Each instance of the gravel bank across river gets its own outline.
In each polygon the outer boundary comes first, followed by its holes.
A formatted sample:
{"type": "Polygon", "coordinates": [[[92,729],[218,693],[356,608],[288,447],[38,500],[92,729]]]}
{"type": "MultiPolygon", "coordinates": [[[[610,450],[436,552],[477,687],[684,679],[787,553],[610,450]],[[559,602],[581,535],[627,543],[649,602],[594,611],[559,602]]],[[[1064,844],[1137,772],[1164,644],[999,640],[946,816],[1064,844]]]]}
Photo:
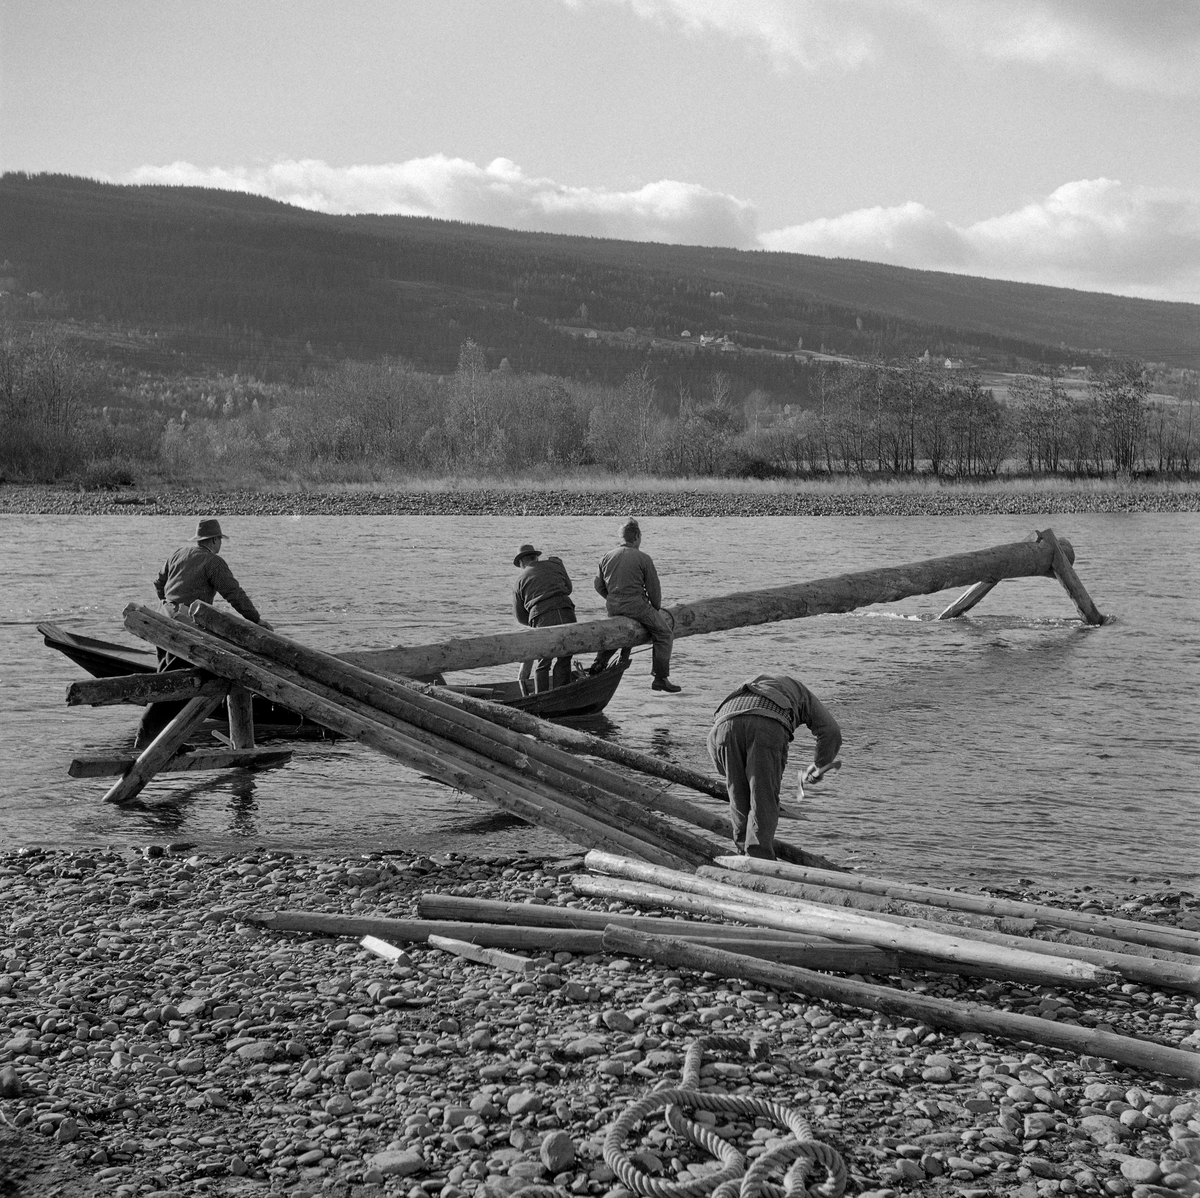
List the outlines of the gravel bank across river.
{"type": "Polygon", "coordinates": [[[708,491],[474,490],[362,492],[219,492],[177,491],[83,492],[44,487],[0,486],[0,514],[51,515],[304,515],[621,516],[633,513],[644,516],[828,516],[1041,515],[1130,512],[1200,512],[1200,488],[1185,491],[1153,488],[1138,490],[963,490],[940,488],[917,492],[745,491],[708,491]]]}
{"type": "MultiPolygon", "coordinates": [[[[664,1079],[676,1084],[685,1046],[700,1034],[740,1035],[763,1042],[754,1057],[731,1050],[707,1054],[701,1087],[793,1105],[846,1160],[850,1193],[1133,1195],[1200,1194],[1200,1094],[1169,1080],[1050,1050],[962,1036],[705,975],[673,973],[621,957],[555,955],[528,979],[417,947],[394,968],[349,941],[260,931],[248,916],[271,908],[409,916],[423,890],[536,903],[587,905],[569,887],[581,860],[378,856],[325,860],[261,851],[210,859],[174,847],[86,852],[23,850],[0,858],[0,1193],[20,1195],[344,1194],[506,1198],[531,1182],[554,1186],[561,1195],[626,1195],[601,1157],[603,1130],[628,1104],[664,1079]]],[[[1200,1045],[1195,998],[1125,985],[1085,994],[914,973],[890,984],[1137,1035],[1185,1049],[1200,1045]]],[[[680,1180],[708,1172],[707,1157],[653,1121],[636,1154],[641,1169],[680,1180]]],[[[1186,892],[1166,889],[1110,905],[1125,916],[1195,927],[1200,903],[1186,892]]],[[[768,1121],[702,1114],[745,1153],[759,1155],[784,1134],[768,1121]]],[[[1077,893],[1027,896],[1100,910],[1099,900],[1077,893]]]]}

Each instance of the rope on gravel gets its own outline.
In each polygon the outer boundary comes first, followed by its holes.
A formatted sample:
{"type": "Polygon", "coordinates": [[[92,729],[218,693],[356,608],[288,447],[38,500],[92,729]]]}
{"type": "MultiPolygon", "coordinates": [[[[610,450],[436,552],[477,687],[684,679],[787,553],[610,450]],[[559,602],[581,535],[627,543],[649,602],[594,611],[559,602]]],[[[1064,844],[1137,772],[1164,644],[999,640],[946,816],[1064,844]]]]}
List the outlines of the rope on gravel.
{"type": "Polygon", "coordinates": [[[606,1163],[625,1187],[643,1198],[700,1198],[711,1193],[714,1198],[840,1198],[847,1183],[847,1170],[839,1154],[832,1147],[814,1138],[809,1123],[794,1109],[764,1099],[701,1091],[699,1085],[701,1064],[706,1050],[740,1051],[754,1058],[759,1046],[738,1037],[718,1036],[697,1039],[686,1048],[682,1081],[678,1088],[656,1088],[625,1110],[609,1128],[602,1151],[606,1163]],[[706,1176],[682,1182],[651,1177],[635,1165],[621,1147],[627,1135],[646,1116],[665,1107],[665,1119],[673,1131],[714,1155],[721,1163],[721,1168],[706,1176]],[[777,1146],[761,1154],[747,1170],[743,1154],[711,1128],[685,1117],[685,1109],[767,1118],[791,1134],[777,1146]],[[826,1174],[821,1184],[808,1188],[808,1175],[819,1167],[826,1174]],[[784,1174],[782,1187],[768,1179],[774,1174],[784,1174]]]}

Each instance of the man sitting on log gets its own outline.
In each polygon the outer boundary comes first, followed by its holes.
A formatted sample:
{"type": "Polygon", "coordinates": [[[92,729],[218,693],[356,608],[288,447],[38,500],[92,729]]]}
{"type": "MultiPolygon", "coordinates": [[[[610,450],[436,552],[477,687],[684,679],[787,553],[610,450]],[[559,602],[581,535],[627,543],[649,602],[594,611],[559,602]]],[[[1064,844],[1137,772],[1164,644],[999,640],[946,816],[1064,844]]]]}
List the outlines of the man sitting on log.
{"type": "MultiPolygon", "coordinates": [[[[629,518],[621,529],[622,544],[605,555],[599,564],[594,589],[605,598],[608,616],[627,616],[640,622],[652,638],[652,690],[676,693],[683,689],[669,679],[671,650],[673,643],[673,626],[661,610],[661,587],[654,564],[649,555],[641,551],[641,533],[637,519],[629,518]]],[[[612,650],[601,650],[589,671],[596,674],[606,667],[612,656],[612,650]]]]}
{"type": "MultiPolygon", "coordinates": [[[[262,619],[257,609],[236,580],[229,566],[219,555],[225,538],[218,520],[214,518],[199,519],[196,534],[189,543],[176,551],[165,564],[155,580],[154,587],[165,611],[175,618],[190,621],[188,610],[197,599],[210,604],[218,593],[245,618],[269,630],[272,626],[262,619]]],[[[147,747],[185,705],[182,701],[149,705],[144,709],[133,747],[139,751],[147,747]]],[[[158,671],[187,668],[188,663],[158,648],[158,671]]]]}
{"type": "Polygon", "coordinates": [[[802,774],[801,783],[818,781],[833,765],[843,738],[838,724],[826,708],[802,683],[788,676],[762,674],[742,684],[719,704],[707,741],[712,762],[726,780],[733,840],[739,854],[775,860],[774,839],[779,817],[780,789],[794,730],[803,723],[817,739],[814,761],[802,774]]]}
{"type": "MultiPolygon", "coordinates": [[[[570,598],[572,583],[560,558],[552,555],[540,562],[541,552],[528,543],[520,546],[512,564],[523,570],[514,587],[514,614],[519,623],[535,628],[539,627],[577,623],[574,605],[570,598]]],[[[538,660],[534,676],[535,692],[540,693],[571,682],[572,658],[570,653],[555,660],[551,656],[538,660]]],[[[522,683],[528,677],[522,670],[522,683]]]]}

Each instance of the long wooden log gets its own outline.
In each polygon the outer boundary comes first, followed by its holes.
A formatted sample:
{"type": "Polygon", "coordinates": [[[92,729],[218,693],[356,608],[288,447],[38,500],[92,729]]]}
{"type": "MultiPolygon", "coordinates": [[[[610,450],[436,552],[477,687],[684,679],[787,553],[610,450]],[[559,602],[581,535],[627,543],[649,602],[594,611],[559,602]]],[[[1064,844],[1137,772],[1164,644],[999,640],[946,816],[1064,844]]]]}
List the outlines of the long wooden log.
{"type": "Polygon", "coordinates": [[[221,679],[213,678],[204,671],[191,669],[82,680],[71,683],[67,688],[66,703],[71,706],[81,705],[100,706],[125,704],[142,705],[159,702],[186,701],[198,697],[223,693],[226,684],[221,679]]]}
{"type": "Polygon", "coordinates": [[[736,927],[726,923],[711,923],[597,911],[589,909],[526,903],[513,903],[428,892],[421,895],[418,901],[419,914],[425,919],[593,930],[602,930],[610,923],[615,922],[645,931],[674,935],[736,940],[744,937],[768,935],[772,938],[803,944],[830,944],[835,943],[826,938],[758,928],[736,927]]]}
{"type": "MultiPolygon", "coordinates": [[[[305,932],[361,938],[373,936],[388,942],[423,943],[431,936],[446,936],[483,947],[542,953],[562,951],[585,956],[603,952],[603,930],[619,917],[611,917],[596,928],[587,929],[427,920],[405,920],[295,912],[271,912],[247,916],[251,923],[273,930],[305,932]]],[[[784,935],[756,934],[743,927],[736,942],[739,950],[751,956],[801,965],[814,969],[848,973],[896,974],[900,966],[897,954],[862,946],[836,945],[828,941],[812,942],[784,935]]],[[[720,926],[677,922],[672,934],[691,943],[733,943],[713,934],[720,926]]]]}
{"type": "MultiPolygon", "coordinates": [[[[994,928],[953,924],[953,932],[958,936],[1005,948],[1010,948],[1057,958],[1080,960],[1114,972],[1129,981],[1140,981],[1172,989],[1200,993],[1200,964],[1195,957],[1177,956],[1180,960],[1170,961],[1119,951],[1126,946],[1117,941],[1109,941],[1116,949],[1035,939],[1028,934],[1037,926],[1034,920],[1016,920],[1006,917],[994,928]]],[[[721,873],[738,887],[760,895],[767,905],[790,909],[813,910],[815,905],[802,892],[810,889],[806,886],[772,877],[703,868],[697,873],[721,883],[721,873]]],[[[981,920],[989,918],[934,908],[925,908],[928,918],[875,911],[873,917],[886,922],[933,931],[951,931],[937,916],[981,920]]],[[[817,903],[815,910],[827,909],[825,903],[817,903]]],[[[858,900],[873,896],[851,895],[858,900]]],[[[914,904],[910,910],[921,911],[914,904]]]]}
{"type": "Polygon", "coordinates": [[[197,625],[250,652],[269,658],[324,686],[433,735],[532,776],[555,792],[561,802],[571,795],[583,800],[585,809],[596,808],[626,824],[638,825],[657,840],[668,836],[674,849],[695,863],[712,860],[721,847],[687,829],[666,825],[649,809],[659,806],[660,793],[644,784],[581,760],[560,749],[531,739],[392,680],[349,665],[334,656],[307,647],[253,623],[198,602],[192,605],[191,616],[197,625]]]}
{"type": "Polygon", "coordinates": [[[1021,921],[942,908],[936,908],[887,897],[781,879],[776,877],[739,872],[715,865],[702,867],[696,871],[699,876],[748,889],[798,898],[831,907],[842,907],[919,920],[924,923],[937,922],[958,927],[966,927],[1028,935],[1035,928],[1035,921],[1031,919],[1021,921]]]}
{"type": "Polygon", "coordinates": [[[195,697],[174,717],[104,796],[104,802],[121,805],[132,801],[163,766],[177,754],[190,737],[198,730],[214,709],[223,702],[224,694],[195,697]]]}
{"type": "Polygon", "coordinates": [[[1042,530],[1038,535],[1050,545],[1053,551],[1052,572],[1071,598],[1084,622],[1091,625],[1101,625],[1106,621],[1086,590],[1073,567],[1074,553],[1068,558],[1064,548],[1065,543],[1060,543],[1051,529],[1042,530]]]}
{"type": "Polygon", "coordinates": [[[446,784],[492,802],[528,822],[546,826],[578,844],[615,848],[618,853],[630,852],[675,865],[688,866],[686,859],[539,795],[530,787],[506,775],[504,768],[491,761],[478,765],[468,760],[469,754],[455,746],[438,749],[396,730],[397,721],[383,713],[370,714],[349,697],[326,694],[327,689],[302,678],[284,666],[253,658],[244,651],[234,652],[231,647],[199,628],[166,618],[153,610],[131,605],[125,609],[125,624],[129,631],[174,654],[302,714],[320,724],[390,756],[446,784]]]}
{"type": "Polygon", "coordinates": [[[719,857],[716,864],[727,869],[898,899],[980,914],[1030,919],[1075,931],[1159,948],[1178,953],[1200,953],[1200,933],[1111,916],[1069,910],[1042,904],[978,895],[850,873],[833,872],[735,855],[719,857]]]}
{"type": "MultiPolygon", "coordinates": [[[[844,574],[800,584],[728,595],[670,608],[676,639],[752,625],[839,612],[989,580],[1051,575],[1055,550],[1042,538],[893,567],[844,574]]],[[[414,676],[626,647],[650,642],[644,628],[631,618],[619,617],[548,628],[455,640],[420,646],[358,651],[342,655],[345,660],[378,672],[414,676]]],[[[1069,542],[1060,541],[1063,554],[1074,560],[1069,542]]]]}
{"type": "MultiPolygon", "coordinates": [[[[1092,987],[1117,982],[1119,975],[1086,962],[1060,957],[1055,957],[899,923],[886,922],[878,917],[806,904],[800,909],[801,900],[773,900],[773,896],[759,895],[754,902],[760,913],[752,922],[790,930],[827,935],[835,939],[923,955],[979,968],[1002,970],[1005,977],[1023,977],[1038,984],[1092,987]],[[764,923],[764,914],[769,913],[773,921],[764,923]]],[[[587,868],[623,879],[708,897],[719,904],[731,903],[744,912],[746,892],[681,871],[664,869],[594,850],[587,855],[587,868]]],[[[574,885],[579,889],[588,879],[576,878],[574,885]]],[[[744,918],[730,911],[733,918],[744,918]]]]}
{"type": "Polygon", "coordinates": [[[1024,1041],[1077,1053],[1098,1056],[1128,1066],[1200,1084],[1200,1054],[1111,1033],[914,993],[847,979],[834,978],[791,966],[773,965],[732,952],[652,936],[615,926],[604,934],[607,950],[642,957],[673,968],[685,968],[753,982],[891,1016],[917,1019],[931,1026],[984,1034],[1018,1042],[1024,1041]]]}
{"type": "MultiPolygon", "coordinates": [[[[192,752],[178,753],[158,768],[158,772],[188,772],[237,768],[262,768],[286,763],[293,756],[290,749],[258,749],[244,750],[202,749],[192,752]]],[[[89,755],[74,758],[67,770],[72,778],[123,776],[137,760],[133,755],[89,755]]]]}

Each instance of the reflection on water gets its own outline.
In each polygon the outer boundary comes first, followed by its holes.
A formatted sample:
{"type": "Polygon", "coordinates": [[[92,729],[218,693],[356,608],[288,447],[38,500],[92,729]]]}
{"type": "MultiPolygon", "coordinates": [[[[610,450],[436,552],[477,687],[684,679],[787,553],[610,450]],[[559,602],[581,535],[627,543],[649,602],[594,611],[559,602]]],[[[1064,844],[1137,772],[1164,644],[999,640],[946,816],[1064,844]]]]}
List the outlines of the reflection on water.
{"type": "MultiPolygon", "coordinates": [[[[1003,583],[961,621],[935,621],[953,595],[926,596],[862,611],[685,639],[676,644],[672,675],[685,689],[672,697],[649,691],[649,654],[639,654],[605,714],[584,726],[625,745],[707,771],[706,734],[716,703],[746,676],[776,668],[800,676],[835,713],[844,730],[843,771],[807,792],[804,823],[784,825],[784,833],[828,856],[925,880],[1055,878],[1117,886],[1129,875],[1183,880],[1200,876],[1195,831],[1200,802],[1200,615],[1197,604],[1200,516],[1062,516],[1053,522],[1075,545],[1080,576],[1112,623],[1084,629],[1061,588],[1042,578],[1003,583]]],[[[0,517],[6,584],[1,615],[0,844],[194,842],[210,850],[242,851],[249,843],[328,852],[400,848],[512,852],[565,850],[564,843],[348,741],[295,743],[292,763],[266,771],[160,776],[146,789],[143,806],[117,810],[98,802],[104,787],[64,774],[71,756],[128,749],[137,713],[127,708],[66,709],[62,694],[80,670],[43,647],[32,625],[49,618],[85,634],[113,639],[127,601],[152,602],[149,581],[161,560],[190,533],[191,522],[154,517],[0,517]]],[[[612,521],[594,518],[231,518],[227,557],[244,586],[281,631],[327,652],[511,630],[512,550],[528,539],[565,559],[582,619],[601,614],[589,582],[596,562],[613,540],[612,521]]],[[[646,549],[656,559],[668,604],[1022,540],[1036,521],[1003,517],[900,519],[660,519],[643,521],[646,549]]],[[[788,789],[812,751],[803,729],[793,746],[788,789]]],[[[516,665],[477,675],[509,678],[516,665]]]]}

